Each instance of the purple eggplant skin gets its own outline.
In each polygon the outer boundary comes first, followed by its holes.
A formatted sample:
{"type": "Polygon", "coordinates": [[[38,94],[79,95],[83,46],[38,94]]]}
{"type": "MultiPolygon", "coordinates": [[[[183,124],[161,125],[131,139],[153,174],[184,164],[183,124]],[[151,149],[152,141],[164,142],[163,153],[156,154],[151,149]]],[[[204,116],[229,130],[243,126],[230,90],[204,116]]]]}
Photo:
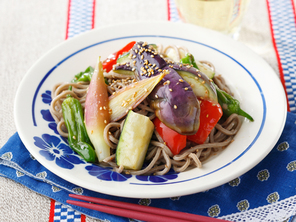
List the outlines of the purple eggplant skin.
{"type": "Polygon", "coordinates": [[[126,63],[122,64],[116,64],[113,68],[113,70],[122,70],[129,71],[133,71],[133,69],[130,65],[130,63],[126,63]]]}
{"type": "Polygon", "coordinates": [[[131,51],[132,55],[132,60],[131,65],[133,65],[135,69],[135,77],[139,80],[145,79],[163,72],[167,73],[166,75],[149,95],[148,98],[150,102],[150,106],[154,109],[156,115],[165,125],[179,133],[185,135],[192,135],[196,133],[199,127],[199,123],[200,107],[199,102],[188,83],[180,77],[180,76],[172,67],[172,65],[167,63],[153,48],[148,46],[147,43],[141,42],[137,42],[131,51]]]}

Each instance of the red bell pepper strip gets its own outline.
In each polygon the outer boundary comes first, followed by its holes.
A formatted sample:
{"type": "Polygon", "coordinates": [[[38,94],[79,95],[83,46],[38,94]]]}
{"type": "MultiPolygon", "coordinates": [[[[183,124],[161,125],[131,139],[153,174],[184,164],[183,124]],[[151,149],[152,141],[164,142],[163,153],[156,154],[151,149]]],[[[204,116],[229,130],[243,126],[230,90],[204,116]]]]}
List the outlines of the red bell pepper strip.
{"type": "Polygon", "coordinates": [[[117,60],[119,56],[126,52],[127,52],[133,47],[136,42],[137,41],[133,41],[129,43],[128,44],[118,51],[114,53],[109,55],[107,58],[107,59],[104,60],[102,64],[103,64],[103,69],[107,71],[108,73],[111,69],[112,71],[113,65],[115,65],[117,60]]]}
{"type": "Polygon", "coordinates": [[[203,144],[206,140],[208,136],[219,120],[222,116],[223,114],[221,106],[217,103],[207,100],[201,100],[200,107],[200,125],[198,130],[196,134],[188,136],[187,135],[187,139],[194,142],[198,144],[203,144]]]}
{"type": "Polygon", "coordinates": [[[196,134],[192,135],[182,135],[176,132],[168,127],[157,118],[156,117],[153,121],[156,130],[175,156],[180,153],[180,151],[186,147],[186,140],[192,141],[198,144],[203,144],[206,140],[208,136],[217,123],[219,121],[223,114],[221,106],[217,103],[207,100],[200,100],[200,125],[198,130],[196,134]]]}
{"type": "Polygon", "coordinates": [[[168,127],[157,118],[156,117],[153,121],[156,130],[169,148],[172,151],[173,155],[177,155],[182,149],[186,147],[186,140],[187,136],[186,135],[182,135],[173,130],[168,127]]]}

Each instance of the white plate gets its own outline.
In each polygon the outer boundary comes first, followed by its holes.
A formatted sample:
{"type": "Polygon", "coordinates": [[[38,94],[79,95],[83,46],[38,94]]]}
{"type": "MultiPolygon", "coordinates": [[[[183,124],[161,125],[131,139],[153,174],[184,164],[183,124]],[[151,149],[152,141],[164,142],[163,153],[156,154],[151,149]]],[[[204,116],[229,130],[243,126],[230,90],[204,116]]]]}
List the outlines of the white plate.
{"type": "Polygon", "coordinates": [[[15,120],[20,138],[33,156],[43,165],[52,172],[66,180],[84,188],[103,193],[117,196],[139,198],[160,198],[186,195],[207,190],[226,183],[248,171],[262,160],[270,151],[277,141],[283,129],[286,117],[286,104],[285,95],[279,79],[269,65],[261,58],[245,46],[221,34],[191,25],[166,22],[139,22],[113,26],[96,29],[66,41],[54,48],[40,59],[36,63],[28,72],[19,86],[15,102],[15,120]],[[132,40],[146,41],[150,43],[174,44],[187,47],[197,60],[209,60],[215,65],[217,72],[222,74],[232,88],[240,102],[243,109],[253,116],[254,122],[245,121],[234,142],[221,153],[205,163],[202,169],[195,169],[182,173],[164,176],[123,177],[118,174],[84,162],[79,164],[70,162],[67,166],[58,158],[50,159],[40,147],[40,141],[50,142],[48,146],[49,152],[53,152],[60,148],[64,142],[59,135],[53,131],[54,122],[47,117],[50,99],[48,92],[57,83],[71,80],[75,74],[86,69],[90,65],[94,66],[98,56],[105,58],[132,40]],[[52,145],[54,140],[61,143],[52,145]]]}

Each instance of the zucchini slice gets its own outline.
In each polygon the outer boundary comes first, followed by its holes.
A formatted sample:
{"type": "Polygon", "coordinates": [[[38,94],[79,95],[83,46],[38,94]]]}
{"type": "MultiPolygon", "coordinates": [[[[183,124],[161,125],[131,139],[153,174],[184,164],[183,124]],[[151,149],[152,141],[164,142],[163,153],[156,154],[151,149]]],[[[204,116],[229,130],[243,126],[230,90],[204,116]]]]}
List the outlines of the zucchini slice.
{"type": "Polygon", "coordinates": [[[127,63],[125,62],[130,62],[131,60],[130,56],[130,52],[127,52],[119,56],[116,62],[118,64],[127,63]]]}
{"type": "Polygon", "coordinates": [[[208,76],[209,79],[212,79],[215,75],[215,74],[214,70],[205,64],[202,63],[198,61],[196,61],[196,64],[199,70],[203,73],[208,76]]]}
{"type": "Polygon", "coordinates": [[[217,102],[217,95],[215,89],[211,87],[209,80],[205,79],[207,78],[198,77],[190,72],[177,70],[178,74],[190,85],[195,95],[199,98],[217,102]]]}
{"type": "Polygon", "coordinates": [[[134,112],[130,110],[125,120],[122,132],[119,139],[118,145],[116,151],[116,162],[118,166],[122,166],[126,169],[135,170],[141,170],[148,148],[154,129],[154,125],[152,121],[148,117],[134,112]]]}

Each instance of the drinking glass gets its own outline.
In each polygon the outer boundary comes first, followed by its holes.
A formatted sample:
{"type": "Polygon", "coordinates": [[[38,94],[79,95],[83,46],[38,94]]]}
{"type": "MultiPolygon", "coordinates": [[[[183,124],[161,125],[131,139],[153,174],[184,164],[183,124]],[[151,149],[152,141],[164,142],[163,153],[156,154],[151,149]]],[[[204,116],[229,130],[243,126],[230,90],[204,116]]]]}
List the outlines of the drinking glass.
{"type": "Polygon", "coordinates": [[[239,35],[240,26],[241,26],[242,19],[247,9],[250,0],[175,0],[175,1],[180,18],[185,22],[190,23],[218,31],[230,36],[235,39],[237,39],[239,35]]]}

